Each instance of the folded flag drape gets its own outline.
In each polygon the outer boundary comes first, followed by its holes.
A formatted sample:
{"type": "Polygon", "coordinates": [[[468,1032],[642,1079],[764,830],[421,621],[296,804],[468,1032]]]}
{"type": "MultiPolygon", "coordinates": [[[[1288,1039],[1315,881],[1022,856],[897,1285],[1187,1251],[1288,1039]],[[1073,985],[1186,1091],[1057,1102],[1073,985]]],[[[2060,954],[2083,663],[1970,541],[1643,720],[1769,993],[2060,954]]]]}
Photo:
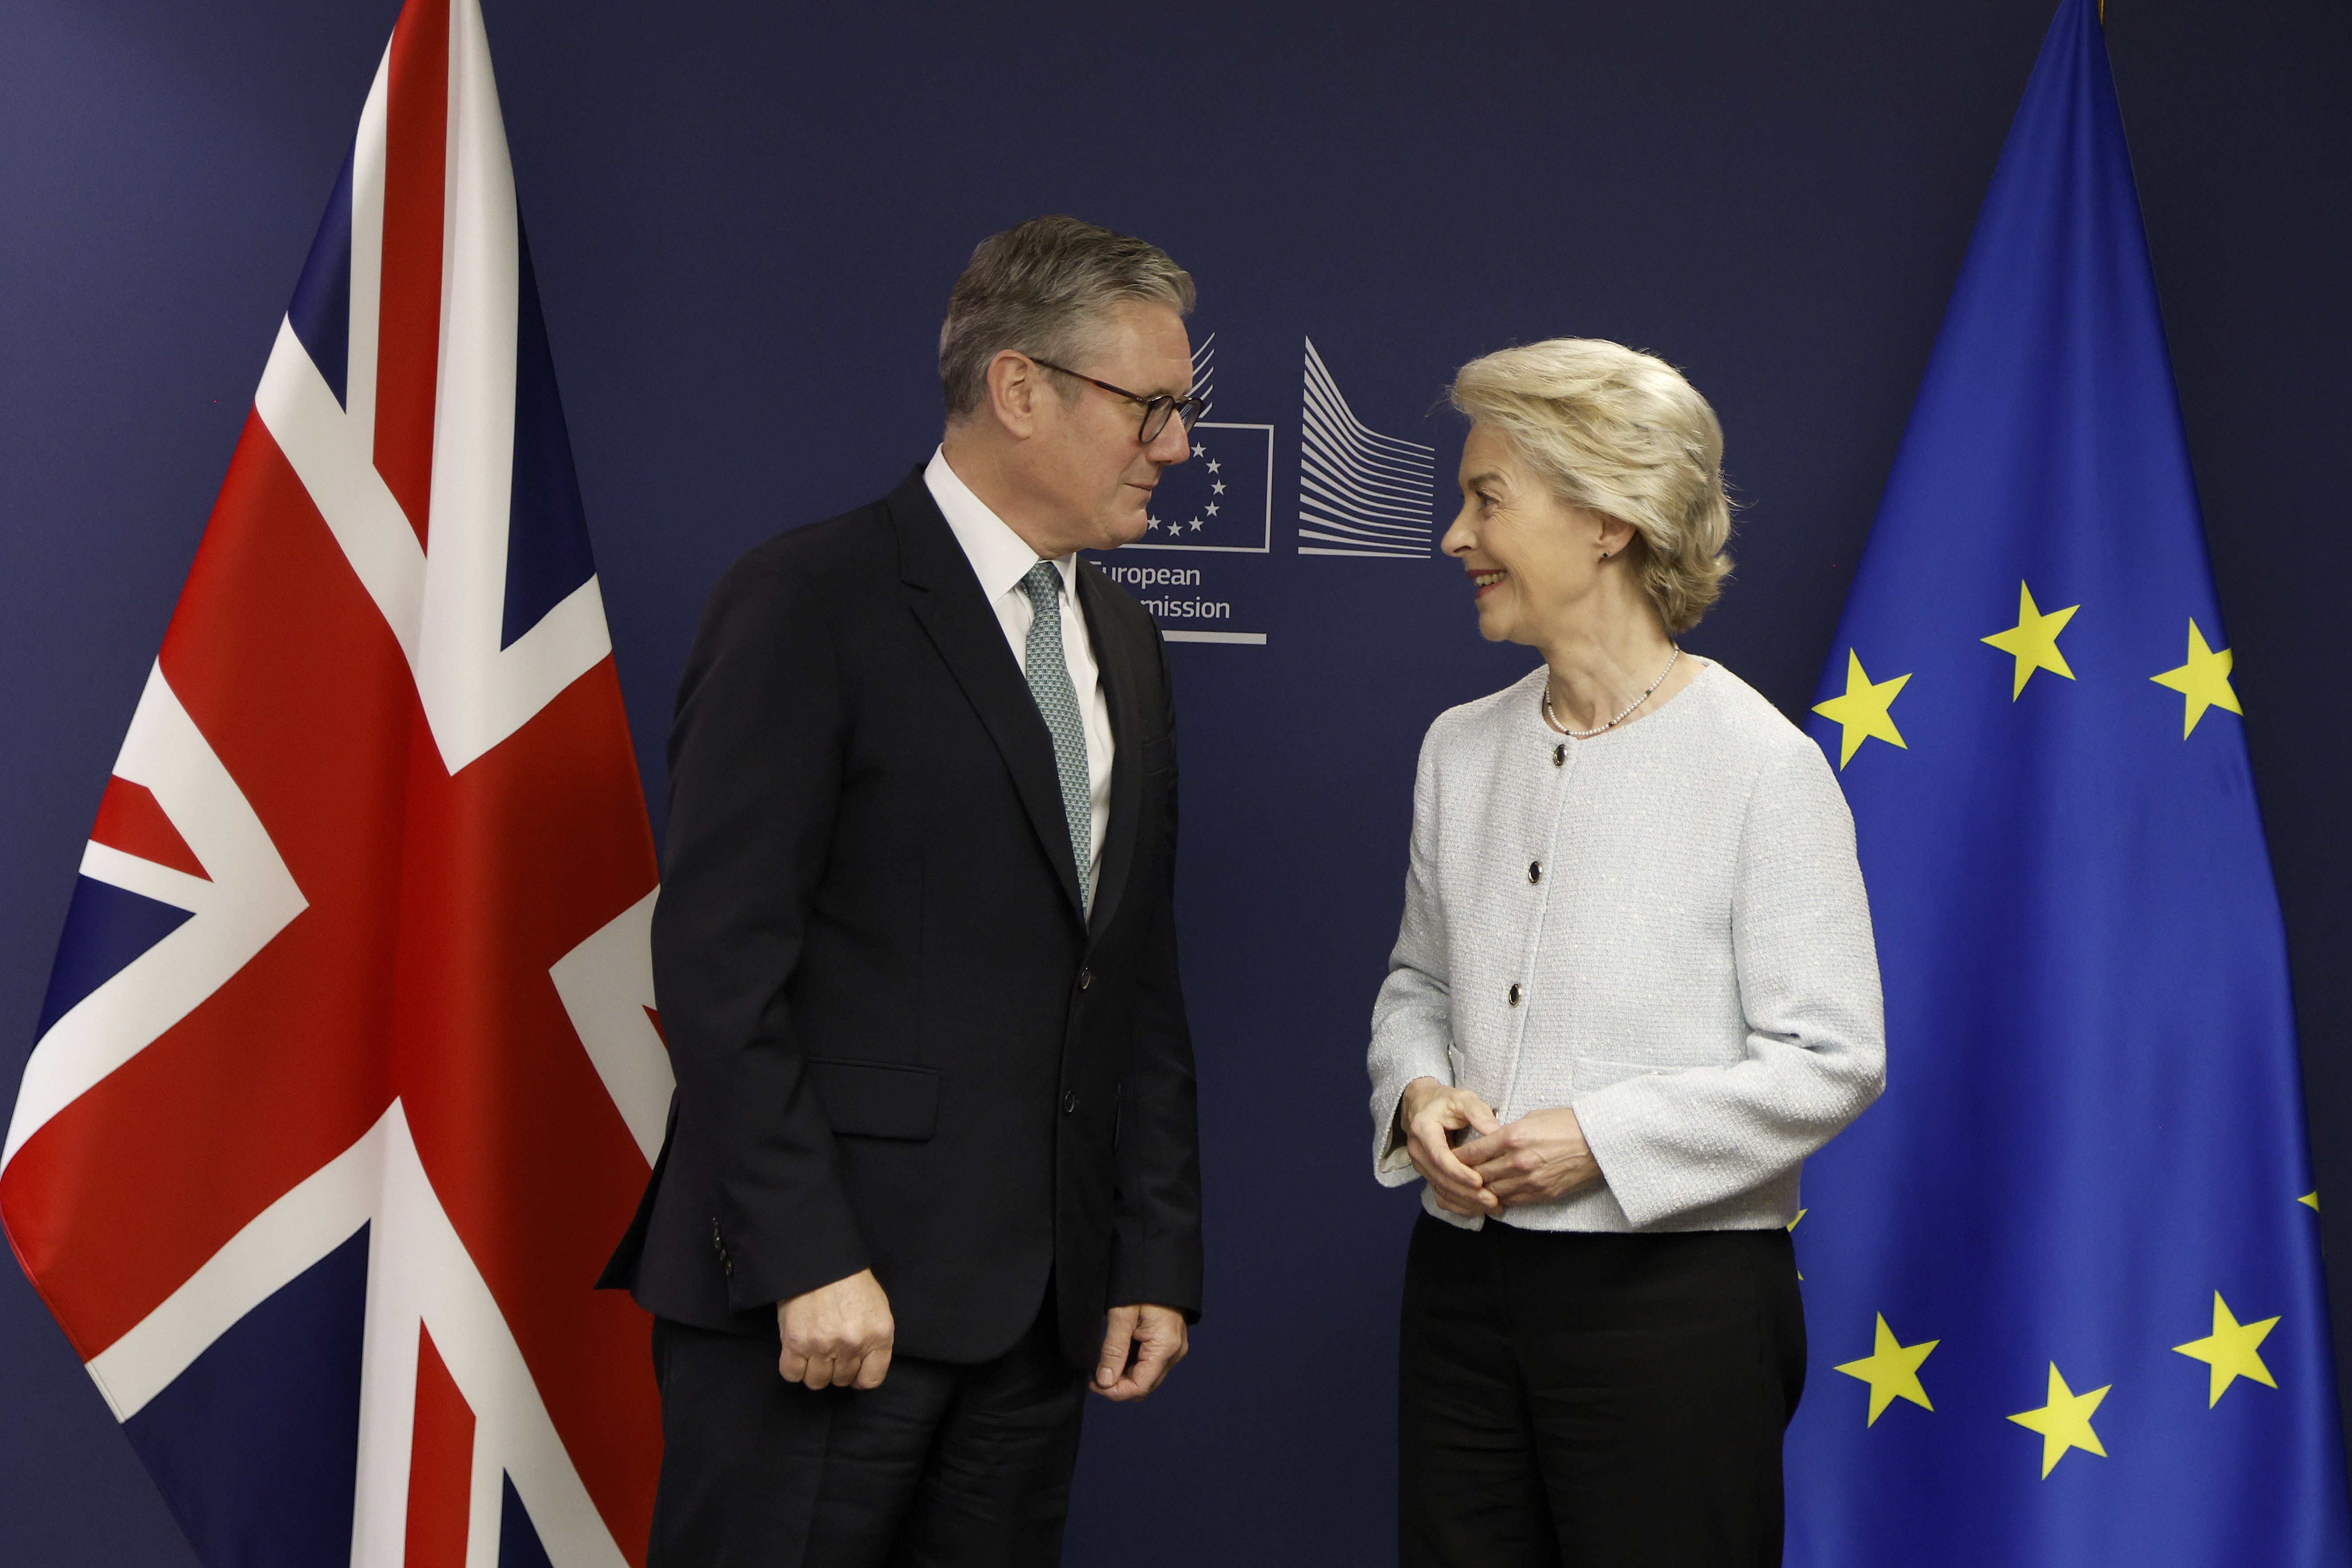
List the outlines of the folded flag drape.
{"type": "Polygon", "coordinates": [[[2051,28],[2001,156],[1861,562],[1810,721],[1852,801],[1885,982],[1890,1069],[1885,1099],[1810,1166],[1797,1234],[1813,1364],[1789,1447],[1791,1562],[1819,1568],[2347,1563],[2352,1544],[2284,937],[2116,98],[2094,0],[2064,0],[2051,28]]]}
{"type": "Polygon", "coordinates": [[[656,871],[477,0],[409,0],[396,23],[184,590],[99,806],[0,1161],[0,1211],[12,1244],[206,1565],[609,1564],[642,1562],[660,1439],[642,1313],[593,1284],[645,1181],[669,1095],[646,949],[656,871]]]}

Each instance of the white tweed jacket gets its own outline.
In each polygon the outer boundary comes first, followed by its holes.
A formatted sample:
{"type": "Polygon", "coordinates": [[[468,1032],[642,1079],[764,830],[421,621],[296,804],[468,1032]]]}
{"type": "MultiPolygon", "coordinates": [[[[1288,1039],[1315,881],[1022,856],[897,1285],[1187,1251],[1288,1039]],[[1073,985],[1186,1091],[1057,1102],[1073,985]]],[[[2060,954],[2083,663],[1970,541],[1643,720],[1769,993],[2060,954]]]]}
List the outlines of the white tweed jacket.
{"type": "MultiPolygon", "coordinates": [[[[1661,708],[1621,730],[1582,742],[1562,740],[1541,719],[1542,667],[1506,690],[1443,713],[1429,730],[1419,760],[1403,921],[1374,1011],[1370,1058],[1376,1175],[1391,1186],[1416,1180],[1394,1122],[1404,1086],[1423,1075],[1477,1092],[1506,1123],[1537,1109],[1571,1105],[1605,1180],[1563,1201],[1509,1209],[1506,1224],[1564,1231],[1759,1229],[1794,1222],[1801,1162],[1868,1106],[1883,1087],[1885,1055],[1881,987],[1850,812],[1821,751],[1747,684],[1713,664],[1661,708]]],[[[1459,1226],[1480,1224],[1444,1213],[1424,1192],[1427,1211],[1459,1226]]]]}

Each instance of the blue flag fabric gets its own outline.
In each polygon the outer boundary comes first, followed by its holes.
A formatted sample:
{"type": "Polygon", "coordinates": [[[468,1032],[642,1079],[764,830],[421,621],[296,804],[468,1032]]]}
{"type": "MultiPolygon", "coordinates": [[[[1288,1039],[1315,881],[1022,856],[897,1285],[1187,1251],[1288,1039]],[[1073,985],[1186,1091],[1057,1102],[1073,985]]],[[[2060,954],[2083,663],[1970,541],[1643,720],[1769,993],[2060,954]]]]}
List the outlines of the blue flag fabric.
{"type": "Polygon", "coordinates": [[[1993,180],[1855,580],[1811,723],[1852,800],[1885,981],[1891,1079],[1885,1099],[1809,1166],[1797,1236],[1813,1367],[1788,1447],[1791,1562],[1811,1568],[2352,1563],[2352,1541],[2283,934],[2114,86],[2093,0],[2065,0],[2053,24],[1993,180]]]}

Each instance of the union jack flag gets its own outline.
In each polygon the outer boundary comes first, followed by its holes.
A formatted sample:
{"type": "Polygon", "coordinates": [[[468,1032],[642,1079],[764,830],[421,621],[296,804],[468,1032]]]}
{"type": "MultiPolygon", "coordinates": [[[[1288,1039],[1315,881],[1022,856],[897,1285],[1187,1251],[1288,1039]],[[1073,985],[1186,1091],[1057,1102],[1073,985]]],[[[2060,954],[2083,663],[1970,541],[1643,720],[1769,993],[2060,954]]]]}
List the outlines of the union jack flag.
{"type": "Polygon", "coordinates": [[[671,1081],[653,1004],[647,938],[657,875],[476,0],[408,0],[391,37],[185,586],[99,807],[0,1163],[0,1213],[14,1247],[206,1563],[477,1568],[641,1563],[659,1457],[658,1415],[641,1313],[592,1284],[630,1214],[659,1142],[671,1081]]]}

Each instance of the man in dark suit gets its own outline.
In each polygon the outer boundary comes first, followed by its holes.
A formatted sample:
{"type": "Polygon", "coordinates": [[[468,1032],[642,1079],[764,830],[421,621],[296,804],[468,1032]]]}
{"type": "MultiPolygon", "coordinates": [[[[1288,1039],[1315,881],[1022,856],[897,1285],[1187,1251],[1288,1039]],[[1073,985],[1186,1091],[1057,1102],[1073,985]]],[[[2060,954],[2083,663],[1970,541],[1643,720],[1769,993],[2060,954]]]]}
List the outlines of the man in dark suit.
{"type": "Polygon", "coordinates": [[[667,1445],[648,1561],[656,1568],[838,1564],[1041,1564],[1057,1562],[1085,1387],[1118,1401],[1147,1394],[1184,1353],[1202,1277],[1192,1058],[1179,984],[1171,891],[1176,823],[1174,731],[1164,645],[1146,612],[1076,554],[1139,538],[1160,470],[1190,455],[1192,280],[1157,247],[1063,216],[1032,221],[983,242],[953,291],[940,344],[949,424],[940,452],[878,503],[775,538],[738,561],[710,596],[683,679],[670,745],[671,815],[654,942],[657,996],[678,1082],[667,1140],[640,1209],[605,1276],[651,1311],[667,1445]]]}

